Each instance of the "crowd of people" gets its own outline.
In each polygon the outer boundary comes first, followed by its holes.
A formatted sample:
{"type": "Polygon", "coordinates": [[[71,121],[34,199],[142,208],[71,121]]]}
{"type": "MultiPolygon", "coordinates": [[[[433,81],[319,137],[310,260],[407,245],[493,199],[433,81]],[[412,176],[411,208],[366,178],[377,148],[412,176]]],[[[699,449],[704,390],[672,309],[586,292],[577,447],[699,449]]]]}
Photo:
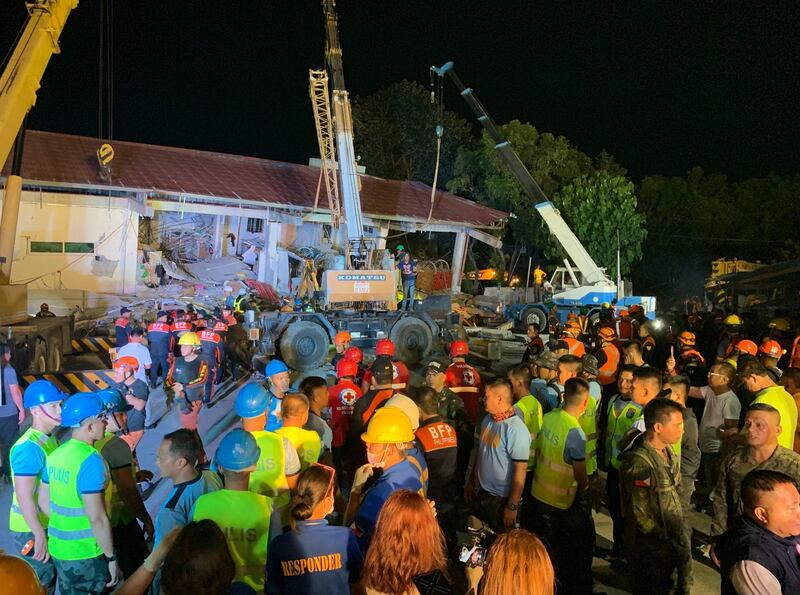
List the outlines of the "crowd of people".
{"type": "Polygon", "coordinates": [[[19,577],[31,570],[48,592],[75,593],[263,593],[396,594],[451,593],[544,595],[595,592],[592,558],[604,555],[634,593],[691,593],[694,556],[705,556],[720,569],[723,594],[792,593],[800,590],[800,493],[800,437],[797,433],[800,357],[791,319],[778,317],[760,332],[754,321],[716,312],[678,316],[662,331],[638,306],[618,311],[604,305],[597,320],[571,312],[563,325],[552,315],[546,341],[537,323],[527,326],[528,344],[521,362],[491,379],[469,363],[469,345],[460,339],[448,344],[448,356],[423,361],[424,375],[411,373],[388,338],[379,340],[370,364],[345,330],[336,334],[331,377],[299,375],[276,358],[237,392],[233,408],[240,421],[209,454],[196,427],[201,408],[213,404],[213,390],[224,374],[227,334],[237,322],[235,299],[215,312],[160,312],[145,331],[133,327],[124,308],[117,322],[117,386],[98,392],[66,395],[47,380],[36,380],[18,395],[19,411],[29,410],[33,424],[11,448],[8,465],[15,489],[9,525],[15,547],[31,567],[3,558],[19,577]],[[136,448],[145,430],[148,392],[161,383],[178,405],[182,428],[164,435],[155,458],[159,474],[171,489],[155,516],[150,517],[136,483],[153,475],[137,467],[136,448]],[[613,522],[613,548],[597,548],[593,511],[607,510],[613,522]],[[696,512],[711,514],[710,535],[695,532],[690,518],[696,512]]]}

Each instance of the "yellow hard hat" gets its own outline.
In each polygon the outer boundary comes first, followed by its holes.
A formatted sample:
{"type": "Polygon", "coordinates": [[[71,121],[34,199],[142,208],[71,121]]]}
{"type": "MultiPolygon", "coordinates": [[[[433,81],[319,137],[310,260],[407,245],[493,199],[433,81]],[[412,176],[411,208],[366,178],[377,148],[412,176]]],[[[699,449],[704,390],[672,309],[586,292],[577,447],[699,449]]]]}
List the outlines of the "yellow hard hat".
{"type": "Polygon", "coordinates": [[[383,407],[375,412],[368,424],[367,431],[361,435],[361,439],[367,443],[393,444],[413,442],[415,438],[410,419],[403,411],[394,407],[383,407]]]}
{"type": "Polygon", "coordinates": [[[723,320],[723,325],[728,326],[740,326],[744,323],[738,315],[732,314],[728,316],[723,320]]]}
{"type": "Polygon", "coordinates": [[[193,332],[186,332],[179,338],[178,344],[181,346],[187,345],[195,347],[200,347],[201,343],[197,334],[193,332]]]}
{"type": "Polygon", "coordinates": [[[40,585],[35,571],[27,562],[20,558],[0,553],[0,584],[4,585],[4,592],[11,593],[15,595],[44,595],[45,589],[40,585]]]}
{"type": "Polygon", "coordinates": [[[791,330],[791,325],[789,321],[784,318],[775,318],[769,323],[769,327],[782,332],[787,332],[791,330]]]}

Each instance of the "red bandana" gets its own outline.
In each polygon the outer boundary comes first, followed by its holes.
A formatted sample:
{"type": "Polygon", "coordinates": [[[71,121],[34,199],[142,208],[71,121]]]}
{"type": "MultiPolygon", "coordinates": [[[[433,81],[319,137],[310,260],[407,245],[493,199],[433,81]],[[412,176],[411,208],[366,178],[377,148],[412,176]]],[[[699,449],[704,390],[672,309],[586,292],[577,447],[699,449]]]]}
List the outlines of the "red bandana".
{"type": "Polygon", "coordinates": [[[497,414],[491,414],[495,422],[501,422],[505,420],[510,418],[515,415],[515,411],[513,407],[505,412],[497,414]]]}

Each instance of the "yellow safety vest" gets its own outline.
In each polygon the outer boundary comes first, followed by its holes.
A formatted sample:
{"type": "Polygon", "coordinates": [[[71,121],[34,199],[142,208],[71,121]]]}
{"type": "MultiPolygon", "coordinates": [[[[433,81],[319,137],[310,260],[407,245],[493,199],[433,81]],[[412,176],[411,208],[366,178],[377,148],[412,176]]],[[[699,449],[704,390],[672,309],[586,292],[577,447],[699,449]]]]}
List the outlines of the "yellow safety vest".
{"type": "Polygon", "coordinates": [[[794,445],[794,436],[797,428],[798,412],[797,406],[792,396],[781,386],[775,385],[766,388],[758,392],[752,404],[763,403],[769,405],[778,410],[780,417],[781,432],[778,437],[779,444],[784,447],[792,450],[794,445]]]}
{"type": "Polygon", "coordinates": [[[275,433],[288,439],[297,452],[301,465],[301,470],[305,470],[313,463],[318,462],[321,451],[321,440],[319,434],[316,432],[297,427],[289,427],[283,426],[275,431],[275,433]]]}
{"type": "Polygon", "coordinates": [[[271,498],[248,491],[239,491],[223,489],[200,496],[195,503],[193,517],[194,521],[209,519],[215,522],[225,534],[229,549],[236,566],[235,580],[246,583],[258,592],[263,594],[265,583],[265,571],[270,523],[273,505],[271,498]]]}
{"type": "MultiPolygon", "coordinates": [[[[109,481],[105,493],[106,510],[112,527],[117,527],[123,524],[128,524],[136,518],[134,512],[129,508],[125,504],[120,497],[118,488],[111,475],[109,467],[109,481]]],[[[94,448],[103,456],[103,450],[113,439],[122,440],[112,433],[106,432],[103,438],[96,442],[94,448]]],[[[135,485],[135,468],[132,460],[129,469],[135,485]]],[[[108,461],[104,459],[108,468],[108,461]]],[[[127,443],[124,447],[128,448],[127,443]]]]}
{"type": "Polygon", "coordinates": [[[578,420],[562,409],[555,409],[544,416],[542,428],[538,438],[539,442],[530,494],[539,501],[559,509],[566,510],[570,508],[577,492],[577,486],[572,465],[566,463],[564,457],[566,441],[569,432],[573,429],[578,429],[583,437],[578,420]]]}
{"type": "Polygon", "coordinates": [[[51,514],[48,531],[48,547],[53,558],[60,560],[85,560],[98,557],[103,553],[96,540],[81,496],[78,491],[77,479],[81,466],[90,456],[98,454],[94,447],[79,440],[71,439],[47,456],[47,466],[50,490],[50,502],[51,514]]]}
{"type": "Polygon", "coordinates": [[[606,435],[606,456],[610,465],[615,469],[619,469],[621,464],[621,454],[619,446],[622,439],[641,416],[643,408],[632,401],[628,402],[622,410],[617,415],[615,412],[614,403],[621,398],[618,394],[609,404],[609,424],[606,435]]]}
{"type": "MultiPolygon", "coordinates": [[[[9,460],[13,455],[15,448],[23,443],[30,442],[34,444],[41,449],[45,457],[52,453],[58,447],[58,443],[55,437],[44,433],[31,427],[16,441],[9,454],[9,460]]],[[[23,533],[32,531],[22,514],[15,490],[12,497],[12,503],[9,514],[9,528],[11,531],[23,533]]],[[[35,481],[34,491],[32,496],[38,512],[39,521],[42,527],[46,529],[48,525],[48,518],[38,507],[38,490],[41,479],[41,471],[40,469],[35,481]]],[[[12,483],[14,479],[14,470],[11,466],[12,483]]]]}
{"type": "Polygon", "coordinates": [[[534,396],[529,394],[523,397],[514,404],[522,414],[522,419],[530,434],[531,438],[531,444],[529,452],[528,467],[529,472],[533,467],[536,454],[536,441],[538,434],[542,427],[543,415],[541,404],[534,396]]]}
{"type": "Polygon", "coordinates": [[[250,474],[249,485],[249,490],[255,493],[274,498],[288,492],[289,489],[285,474],[285,460],[284,445],[282,437],[273,432],[265,431],[250,432],[254,437],[260,449],[260,455],[256,465],[256,470],[250,474]]]}
{"type": "Polygon", "coordinates": [[[588,400],[588,405],[582,416],[578,420],[580,425],[586,436],[586,466],[587,474],[591,476],[598,470],[597,455],[597,427],[596,418],[598,401],[590,394],[588,400]]]}

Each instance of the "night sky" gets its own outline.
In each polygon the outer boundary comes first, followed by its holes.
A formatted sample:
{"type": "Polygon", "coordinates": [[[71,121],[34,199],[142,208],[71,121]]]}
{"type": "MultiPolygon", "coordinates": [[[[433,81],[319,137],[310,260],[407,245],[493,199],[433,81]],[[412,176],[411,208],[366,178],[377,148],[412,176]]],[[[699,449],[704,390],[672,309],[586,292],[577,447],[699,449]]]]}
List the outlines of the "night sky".
{"type": "MultiPolygon", "coordinates": [[[[692,165],[726,173],[733,179],[798,171],[796,140],[800,135],[800,11],[793,2],[615,2],[449,1],[339,0],[339,19],[347,85],[351,95],[368,94],[404,78],[429,85],[428,66],[454,59],[463,82],[472,87],[499,123],[516,118],[565,137],[591,156],[606,148],[637,179],[649,174],[683,175],[692,165]]],[[[115,23],[114,136],[120,139],[243,154],[301,163],[318,153],[307,89],[307,68],[323,66],[324,36],[322,10],[317,0],[190,1],[140,0],[114,3],[115,23]]],[[[98,54],[99,0],[81,0],[62,37],[62,54],[52,59],[31,118],[31,128],[95,136],[98,124],[98,54]]],[[[24,0],[2,0],[0,44],[4,56],[24,20],[24,0]]],[[[468,116],[469,112],[451,87],[446,106],[468,116]]]]}

